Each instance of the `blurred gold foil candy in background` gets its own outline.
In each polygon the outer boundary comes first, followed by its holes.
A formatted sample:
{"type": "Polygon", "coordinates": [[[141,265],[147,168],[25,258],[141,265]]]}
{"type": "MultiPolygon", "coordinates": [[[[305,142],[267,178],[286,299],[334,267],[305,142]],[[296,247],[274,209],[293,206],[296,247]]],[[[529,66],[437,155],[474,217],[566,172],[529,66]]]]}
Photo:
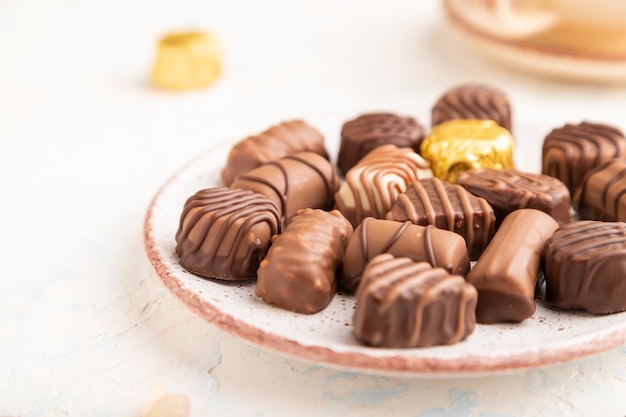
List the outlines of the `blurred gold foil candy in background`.
{"type": "Polygon", "coordinates": [[[209,85],[219,76],[221,69],[219,47],[216,39],[212,34],[198,31],[171,33],[162,37],[158,45],[158,50],[151,76],[152,82],[157,86],[168,89],[177,90],[185,90],[201,88],[209,85]]]}
{"type": "Polygon", "coordinates": [[[457,119],[445,122],[433,127],[429,134],[423,141],[421,147],[421,155],[430,162],[434,176],[446,181],[455,182],[460,171],[481,168],[510,169],[514,168],[513,154],[514,140],[510,132],[493,121],[489,120],[457,119]]]}

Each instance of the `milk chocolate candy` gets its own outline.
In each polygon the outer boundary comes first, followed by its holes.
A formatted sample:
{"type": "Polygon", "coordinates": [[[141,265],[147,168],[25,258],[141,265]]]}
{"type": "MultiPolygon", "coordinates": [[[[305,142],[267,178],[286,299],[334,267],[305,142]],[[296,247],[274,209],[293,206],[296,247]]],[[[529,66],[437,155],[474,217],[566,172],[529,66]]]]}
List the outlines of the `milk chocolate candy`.
{"type": "Polygon", "coordinates": [[[377,147],[367,155],[356,165],[346,173],[345,181],[335,196],[336,208],[356,227],[366,217],[384,218],[399,194],[405,190],[408,184],[418,179],[432,176],[429,163],[410,148],[399,148],[394,145],[390,144],[377,147]]]}
{"type": "Polygon", "coordinates": [[[336,273],[342,262],[346,243],[353,231],[352,226],[338,211],[327,212],[317,209],[304,209],[295,216],[281,235],[275,237],[266,258],[260,264],[255,293],[266,302],[281,308],[299,313],[311,314],[321,311],[329,304],[336,291],[336,273]]]}
{"type": "Polygon", "coordinates": [[[475,195],[482,197],[490,203],[494,210],[499,225],[508,214],[515,210],[523,208],[532,208],[540,210],[552,216],[560,225],[571,221],[571,200],[568,188],[559,179],[546,175],[522,172],[517,170],[499,170],[488,168],[472,170],[461,172],[456,182],[475,195]]]}
{"type": "Polygon", "coordinates": [[[250,136],[235,144],[229,154],[226,165],[221,174],[224,185],[230,186],[236,177],[268,162],[277,160],[287,155],[305,151],[314,152],[328,159],[328,154],[325,148],[323,136],[320,132],[302,120],[291,120],[276,125],[259,134],[250,136]]]}
{"type": "Polygon", "coordinates": [[[333,165],[321,156],[311,152],[302,152],[285,156],[279,160],[269,162],[245,174],[239,175],[231,185],[231,188],[247,189],[266,196],[276,204],[279,209],[285,225],[300,209],[309,208],[332,209],[334,202],[334,194],[338,190],[340,182],[333,165]]]}
{"type": "Polygon", "coordinates": [[[538,275],[540,271],[542,250],[546,241],[558,227],[558,223],[549,215],[536,209],[520,209],[507,216],[480,258],[467,276],[467,281],[475,286],[478,291],[478,302],[476,312],[477,323],[521,322],[534,314],[536,307],[534,296],[538,275]]]}
{"type": "Polygon", "coordinates": [[[457,233],[465,239],[471,260],[476,260],[486,247],[495,232],[495,218],[493,210],[485,199],[472,195],[461,186],[442,181],[437,178],[431,178],[414,181],[405,192],[401,193],[391,209],[386,216],[386,220],[406,221],[423,226],[430,225],[457,233]]]}
{"type": "Polygon", "coordinates": [[[589,171],[614,158],[626,159],[626,140],[623,133],[615,127],[596,123],[583,122],[577,125],[569,124],[551,131],[544,140],[542,152],[542,173],[557,178],[567,185],[572,197],[581,184],[585,176],[589,171]]]}
{"type": "Polygon", "coordinates": [[[354,293],[359,285],[363,271],[370,260],[377,255],[383,253],[388,253],[398,257],[407,257],[415,261],[422,261],[427,262],[434,267],[441,267],[451,274],[465,276],[470,268],[470,262],[464,239],[456,233],[429,226],[414,225],[410,221],[400,222],[389,220],[375,219],[370,217],[363,220],[355,230],[348,243],[346,250],[342,272],[339,279],[340,287],[349,293],[354,293]]]}
{"type": "Polygon", "coordinates": [[[397,258],[389,254],[379,254],[371,260],[364,271],[362,281],[356,294],[356,304],[353,318],[355,338],[359,341],[369,346],[392,348],[407,348],[458,343],[472,333],[475,327],[475,309],[477,301],[477,290],[460,275],[452,275],[442,268],[434,268],[426,262],[417,262],[405,257],[397,258]]]}
{"type": "Polygon", "coordinates": [[[418,151],[424,135],[424,128],[412,117],[404,117],[390,113],[369,113],[360,116],[345,123],[341,131],[341,143],[338,158],[338,166],[343,175],[373,149],[383,144],[393,144],[399,147],[408,147],[418,151]]]}
{"type": "Polygon", "coordinates": [[[440,124],[446,121],[460,119],[472,119],[493,120],[500,126],[509,131],[512,131],[511,116],[511,106],[507,95],[499,89],[489,85],[474,83],[467,83],[455,87],[444,93],[437,101],[432,110],[432,126],[440,124]]]}
{"type": "Polygon", "coordinates": [[[466,170],[488,167],[498,169],[510,169],[514,168],[513,154],[514,142],[510,132],[490,120],[450,120],[433,127],[421,144],[421,155],[430,162],[435,177],[451,182],[455,182],[459,173],[466,170]]]}
{"type": "Polygon", "coordinates": [[[626,310],[626,224],[622,222],[607,222],[584,220],[574,222],[561,226],[547,242],[544,249],[546,289],[546,302],[555,307],[566,309],[582,309],[592,313],[612,313],[626,310]]]}
{"type": "Polygon", "coordinates": [[[626,221],[626,160],[620,159],[613,159],[589,172],[584,179],[581,187],[575,196],[574,205],[581,220],[626,221]]]}
{"type": "Polygon", "coordinates": [[[266,197],[250,191],[229,189],[225,187],[217,187],[198,191],[185,202],[176,236],[176,252],[179,257],[181,266],[198,275],[226,280],[243,280],[256,278],[256,272],[270,245],[272,236],[280,232],[280,216],[276,205],[266,197]]]}

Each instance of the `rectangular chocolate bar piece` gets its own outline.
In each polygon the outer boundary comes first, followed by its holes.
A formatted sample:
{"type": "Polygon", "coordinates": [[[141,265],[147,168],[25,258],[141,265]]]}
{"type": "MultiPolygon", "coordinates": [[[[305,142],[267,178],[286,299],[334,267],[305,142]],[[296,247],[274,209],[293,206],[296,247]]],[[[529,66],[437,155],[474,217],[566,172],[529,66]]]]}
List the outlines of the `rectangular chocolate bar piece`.
{"type": "Polygon", "coordinates": [[[485,251],[467,277],[467,281],[475,286],[478,291],[478,299],[476,318],[478,323],[522,322],[533,314],[536,308],[534,293],[541,264],[541,254],[546,241],[558,227],[558,224],[552,217],[541,211],[534,209],[519,209],[507,216],[485,251]]]}

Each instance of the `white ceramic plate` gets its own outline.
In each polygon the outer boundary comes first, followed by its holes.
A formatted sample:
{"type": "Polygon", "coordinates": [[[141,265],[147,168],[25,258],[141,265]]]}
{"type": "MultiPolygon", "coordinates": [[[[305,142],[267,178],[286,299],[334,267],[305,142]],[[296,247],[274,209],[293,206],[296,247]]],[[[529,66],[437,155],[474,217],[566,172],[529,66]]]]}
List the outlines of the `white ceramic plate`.
{"type": "MultiPolygon", "coordinates": [[[[361,346],[353,340],[351,323],[354,304],[352,296],[337,295],[326,309],[315,315],[300,315],[269,306],[254,295],[254,283],[228,283],[201,278],[185,271],[179,264],[175,251],[175,233],[185,200],[199,189],[220,185],[219,175],[232,144],[225,144],[208,150],[184,166],[169,179],[156,194],[147,213],[144,230],[147,255],[160,279],[190,309],[213,324],[258,346],[282,354],[323,365],[377,374],[415,376],[457,376],[509,372],[565,362],[618,347],[626,343],[626,313],[602,316],[555,311],[538,304],[536,313],[522,324],[478,325],[470,337],[456,345],[414,349],[383,349],[361,346]]],[[[533,145],[516,153],[516,160],[535,161],[539,154],[538,136],[547,133],[550,129],[520,127],[517,142],[533,145]]],[[[327,147],[332,154],[338,148],[336,122],[332,130],[325,131],[327,147]]],[[[536,165],[526,161],[525,166],[536,165]]]]}
{"type": "Polygon", "coordinates": [[[512,68],[519,69],[555,78],[573,81],[582,81],[606,84],[626,84],[626,53],[623,42],[614,49],[602,51],[595,51],[581,48],[552,45],[540,39],[530,38],[515,39],[499,36],[483,31],[474,24],[457,4],[462,2],[450,0],[443,0],[443,7],[448,22],[453,30],[460,35],[459,40],[466,43],[471,47],[488,57],[512,68]]]}

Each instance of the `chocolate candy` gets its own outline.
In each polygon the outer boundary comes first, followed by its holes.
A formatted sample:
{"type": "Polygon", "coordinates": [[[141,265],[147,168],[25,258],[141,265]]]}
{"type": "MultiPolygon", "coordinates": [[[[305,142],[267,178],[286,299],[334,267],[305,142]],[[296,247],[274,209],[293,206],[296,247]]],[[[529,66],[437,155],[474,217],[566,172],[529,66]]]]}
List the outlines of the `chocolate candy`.
{"type": "Polygon", "coordinates": [[[198,275],[226,280],[256,279],[256,272],[270,245],[271,237],[280,232],[280,216],[276,205],[266,197],[250,191],[229,189],[225,187],[217,187],[198,191],[185,202],[176,236],[176,251],[184,268],[198,275]]]}
{"type": "Polygon", "coordinates": [[[442,181],[437,178],[417,180],[410,184],[406,191],[399,195],[391,210],[386,215],[386,220],[406,221],[423,226],[430,225],[457,233],[465,239],[471,259],[476,260],[486,247],[495,232],[495,218],[493,210],[487,201],[471,194],[461,186],[442,181]]]}
{"type": "Polygon", "coordinates": [[[558,227],[558,223],[549,215],[541,211],[533,209],[520,209],[508,214],[485,251],[467,276],[467,281],[475,286],[478,291],[478,302],[476,312],[476,318],[478,323],[521,322],[529,317],[535,312],[536,306],[534,298],[535,289],[541,264],[541,254],[546,241],[558,227]]]}
{"type": "Polygon", "coordinates": [[[408,257],[415,261],[424,261],[435,267],[441,267],[452,274],[465,276],[470,268],[470,262],[464,239],[456,233],[429,226],[414,225],[410,221],[400,222],[389,220],[375,219],[370,217],[363,220],[355,230],[349,241],[346,250],[342,274],[339,279],[340,286],[349,293],[354,293],[359,284],[364,269],[369,261],[375,256],[382,253],[389,253],[398,257],[408,257]]]}
{"type": "Polygon", "coordinates": [[[416,262],[406,257],[396,258],[389,254],[380,254],[373,258],[368,264],[363,274],[363,278],[356,295],[356,304],[353,320],[355,338],[361,342],[371,346],[391,348],[407,348],[458,343],[472,333],[475,327],[475,309],[477,301],[477,290],[460,275],[450,275],[444,268],[434,268],[426,262],[416,262]]]}
{"type": "Polygon", "coordinates": [[[546,287],[546,302],[555,307],[567,309],[582,309],[592,313],[612,313],[626,310],[626,224],[622,222],[606,222],[585,220],[570,223],[560,227],[546,243],[544,252],[546,287]]]}
{"type": "Polygon", "coordinates": [[[384,218],[399,194],[405,190],[408,184],[418,179],[432,176],[429,163],[410,148],[399,148],[391,144],[377,147],[367,155],[356,165],[346,173],[345,181],[335,196],[336,206],[355,228],[366,217],[384,218]]]}
{"type": "Polygon", "coordinates": [[[574,205],[579,214],[580,219],[611,221],[626,221],[626,160],[620,159],[613,159],[594,169],[589,172],[584,179],[581,187],[575,196],[574,201],[574,205]]]}
{"type": "Polygon", "coordinates": [[[215,36],[209,33],[196,31],[192,32],[171,33],[163,36],[159,42],[157,54],[151,75],[152,82],[159,87],[176,90],[184,90],[204,87],[209,85],[219,76],[221,69],[219,48],[215,36]]]}
{"type": "Polygon", "coordinates": [[[325,148],[322,134],[302,120],[290,120],[272,127],[257,135],[250,136],[235,144],[228,157],[227,163],[221,175],[224,184],[230,186],[236,177],[268,162],[277,160],[285,156],[299,152],[308,151],[316,153],[328,160],[328,154],[325,148]]]}
{"type": "Polygon", "coordinates": [[[512,131],[511,118],[511,107],[508,98],[505,93],[498,89],[489,85],[472,83],[468,83],[454,87],[443,94],[437,101],[432,110],[432,126],[437,125],[449,120],[464,119],[473,119],[492,120],[508,131],[512,131]]]}
{"type": "Polygon", "coordinates": [[[571,221],[571,202],[569,190],[560,180],[547,175],[528,173],[515,170],[499,170],[486,168],[461,172],[456,183],[462,186],[473,194],[482,197],[490,203],[494,210],[499,225],[507,214],[515,210],[523,208],[532,208],[540,210],[552,216],[560,225],[571,221]]]}
{"type": "Polygon", "coordinates": [[[304,209],[295,216],[281,235],[275,238],[266,258],[260,264],[256,289],[256,294],[266,302],[291,311],[309,314],[319,312],[329,304],[336,291],[336,281],[335,274],[342,261],[347,240],[353,232],[352,225],[337,211],[326,212],[318,209],[304,209]]]}
{"type": "Polygon", "coordinates": [[[378,146],[386,144],[393,144],[399,147],[409,147],[417,151],[425,133],[423,128],[413,117],[403,117],[389,113],[373,113],[362,115],[345,123],[341,131],[341,143],[338,158],[338,166],[343,175],[368,153],[378,146]]]}
{"type": "Polygon", "coordinates": [[[277,205],[286,225],[299,209],[312,208],[331,209],[334,203],[334,194],[338,190],[340,182],[332,164],[321,156],[311,152],[302,152],[285,156],[279,160],[269,162],[245,174],[239,175],[231,185],[231,188],[247,189],[265,195],[277,205]]]}
{"type": "Polygon", "coordinates": [[[514,168],[513,155],[514,140],[510,133],[490,120],[451,120],[433,127],[422,143],[421,148],[421,155],[430,162],[434,176],[446,181],[455,182],[459,172],[467,170],[488,167],[499,169],[509,169],[514,168]]]}
{"type": "Polygon", "coordinates": [[[587,122],[583,122],[577,125],[569,124],[551,131],[544,140],[542,152],[542,173],[558,178],[567,185],[572,197],[589,171],[614,158],[626,158],[626,140],[622,131],[607,125],[587,122]]]}

